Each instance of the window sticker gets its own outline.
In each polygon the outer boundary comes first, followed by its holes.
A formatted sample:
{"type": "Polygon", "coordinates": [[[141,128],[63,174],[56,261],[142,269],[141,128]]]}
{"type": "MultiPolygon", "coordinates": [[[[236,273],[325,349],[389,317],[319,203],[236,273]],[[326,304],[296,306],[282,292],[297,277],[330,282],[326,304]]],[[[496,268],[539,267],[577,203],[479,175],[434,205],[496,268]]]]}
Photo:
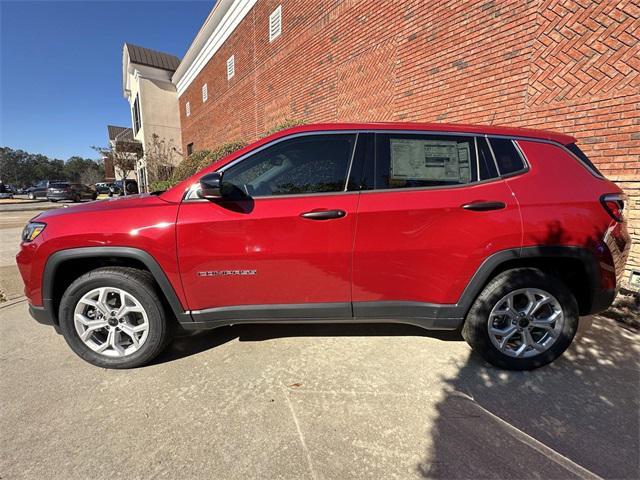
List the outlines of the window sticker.
{"type": "Polygon", "coordinates": [[[391,180],[438,180],[450,182],[466,183],[470,181],[470,151],[469,142],[462,142],[441,140],[403,139],[390,139],[391,156],[390,168],[391,180]]]}

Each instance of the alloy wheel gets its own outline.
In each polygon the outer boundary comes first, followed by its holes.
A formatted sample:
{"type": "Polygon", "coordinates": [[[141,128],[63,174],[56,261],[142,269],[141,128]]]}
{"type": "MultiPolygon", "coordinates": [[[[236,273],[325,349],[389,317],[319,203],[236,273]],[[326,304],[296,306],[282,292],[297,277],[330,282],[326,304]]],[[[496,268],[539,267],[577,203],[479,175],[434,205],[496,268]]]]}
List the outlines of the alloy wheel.
{"type": "Polygon", "coordinates": [[[563,311],[559,301],[552,295],[544,290],[533,288],[526,288],[513,291],[506,295],[497,302],[490,313],[487,326],[490,339],[493,345],[503,353],[509,356],[519,358],[530,358],[547,351],[559,338],[563,328],[565,319],[563,311]]]}
{"type": "Polygon", "coordinates": [[[134,296],[122,289],[113,287],[101,287],[88,292],[77,303],[74,312],[74,326],[81,341],[89,348],[97,353],[111,357],[121,357],[130,355],[139,350],[146,341],[149,331],[149,323],[147,314],[141,303],[134,296]]]}

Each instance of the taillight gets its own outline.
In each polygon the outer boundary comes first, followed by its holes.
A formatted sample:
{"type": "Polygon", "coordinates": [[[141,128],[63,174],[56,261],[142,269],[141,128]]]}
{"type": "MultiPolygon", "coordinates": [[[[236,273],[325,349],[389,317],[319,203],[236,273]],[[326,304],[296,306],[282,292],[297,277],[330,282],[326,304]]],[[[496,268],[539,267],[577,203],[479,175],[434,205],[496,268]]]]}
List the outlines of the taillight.
{"type": "Polygon", "coordinates": [[[601,196],[600,201],[604,208],[607,212],[615,221],[620,222],[624,221],[624,212],[626,196],[621,193],[616,193],[612,194],[606,194],[601,196]]]}

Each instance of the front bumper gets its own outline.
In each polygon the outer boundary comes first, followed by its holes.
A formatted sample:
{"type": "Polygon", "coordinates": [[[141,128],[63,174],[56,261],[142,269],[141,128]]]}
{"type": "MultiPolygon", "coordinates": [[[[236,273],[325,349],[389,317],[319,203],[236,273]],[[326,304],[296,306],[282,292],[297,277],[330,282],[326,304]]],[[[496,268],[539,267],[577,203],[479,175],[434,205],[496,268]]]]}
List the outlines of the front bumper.
{"type": "Polygon", "coordinates": [[[61,331],[59,326],[55,321],[49,310],[46,307],[36,306],[29,304],[29,313],[34,320],[43,325],[52,326],[56,332],[56,333],[61,334],[61,331]]]}
{"type": "Polygon", "coordinates": [[[54,320],[45,307],[36,306],[29,304],[29,313],[33,319],[34,319],[39,323],[45,325],[54,326],[55,324],[54,320]]]}

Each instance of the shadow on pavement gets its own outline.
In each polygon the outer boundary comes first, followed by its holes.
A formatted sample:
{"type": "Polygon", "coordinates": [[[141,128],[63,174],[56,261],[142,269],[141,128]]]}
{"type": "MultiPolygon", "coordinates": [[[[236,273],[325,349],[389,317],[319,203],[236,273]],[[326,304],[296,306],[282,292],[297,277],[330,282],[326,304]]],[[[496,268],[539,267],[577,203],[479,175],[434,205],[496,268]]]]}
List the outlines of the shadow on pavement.
{"type": "Polygon", "coordinates": [[[423,336],[446,341],[463,341],[459,331],[429,331],[411,325],[401,324],[255,324],[251,325],[241,324],[196,332],[177,337],[160,356],[155,359],[150,365],[154,365],[169,362],[193,355],[211,349],[235,339],[252,342],[279,338],[298,337],[338,337],[357,336],[361,337],[384,336],[423,336]]]}
{"type": "Polygon", "coordinates": [[[590,471],[604,478],[637,478],[640,471],[640,401],[640,360],[637,345],[638,337],[608,320],[597,318],[590,329],[563,356],[547,367],[529,372],[502,371],[489,366],[473,352],[454,378],[445,379],[448,387],[445,399],[437,405],[438,417],[431,431],[425,458],[417,467],[417,472],[426,478],[559,478],[591,477],[590,471]]]}

